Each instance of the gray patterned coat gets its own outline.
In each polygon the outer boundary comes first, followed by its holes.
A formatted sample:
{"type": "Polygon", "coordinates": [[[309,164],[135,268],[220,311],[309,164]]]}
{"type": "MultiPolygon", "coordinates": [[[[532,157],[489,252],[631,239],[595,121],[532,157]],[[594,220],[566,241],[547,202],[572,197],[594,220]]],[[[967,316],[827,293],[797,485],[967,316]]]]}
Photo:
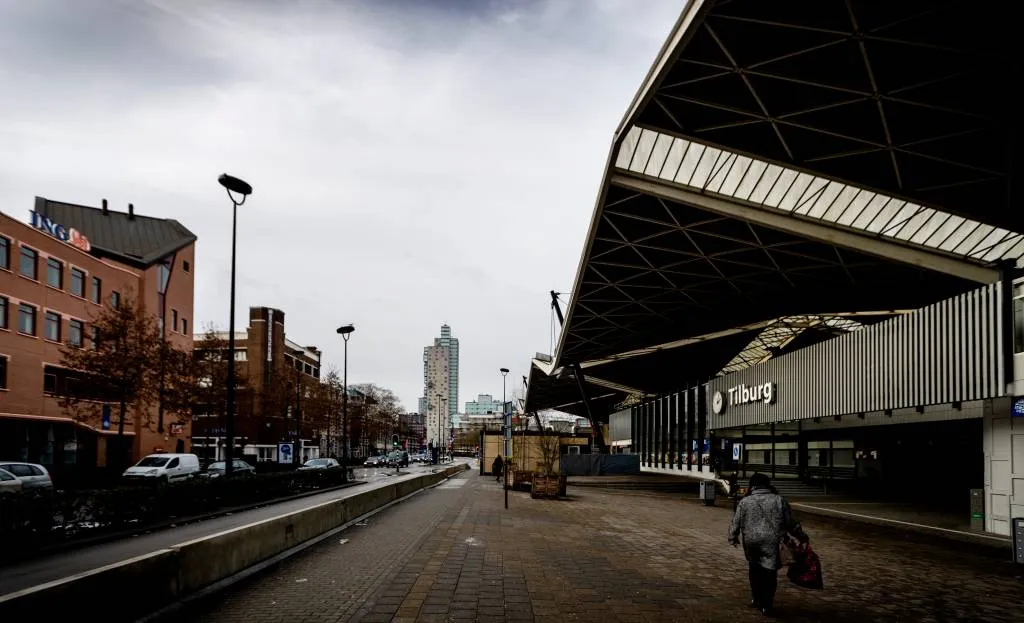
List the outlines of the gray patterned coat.
{"type": "Polygon", "coordinates": [[[793,519],[788,502],[781,496],[766,488],[756,488],[739,502],[731,524],[729,543],[738,543],[741,535],[745,553],[748,561],[759,565],[767,569],[776,570],[781,567],[779,552],[780,543],[786,534],[791,534],[804,542],[807,538],[799,524],[793,519]]]}

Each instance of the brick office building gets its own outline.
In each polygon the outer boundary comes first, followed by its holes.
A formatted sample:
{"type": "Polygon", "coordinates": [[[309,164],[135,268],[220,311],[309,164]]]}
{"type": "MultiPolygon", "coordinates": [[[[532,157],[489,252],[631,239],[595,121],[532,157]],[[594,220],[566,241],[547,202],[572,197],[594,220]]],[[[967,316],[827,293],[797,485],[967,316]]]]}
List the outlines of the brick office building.
{"type": "MultiPolygon", "coordinates": [[[[253,455],[258,462],[278,462],[278,443],[295,441],[297,424],[302,445],[301,461],[319,456],[321,430],[318,422],[312,417],[310,399],[315,385],[319,383],[322,352],[316,346],[302,346],[287,338],[285,331],[285,315],[283,311],[267,307],[250,307],[248,329],[236,332],[235,354],[236,370],[239,376],[235,455],[253,455]]],[[[206,457],[221,459],[225,456],[225,431],[223,409],[215,407],[197,410],[193,423],[193,442],[197,452],[206,457]]],[[[217,345],[227,348],[228,332],[216,332],[217,345]]],[[[210,346],[198,338],[197,348],[210,346]]]]}
{"type": "MultiPolygon", "coordinates": [[[[194,256],[196,236],[177,221],[137,215],[130,204],[126,213],[108,209],[106,199],[100,209],[37,198],[27,224],[0,212],[0,459],[32,461],[57,468],[106,465],[108,441],[118,430],[118,408],[111,408],[111,417],[87,416],[76,420],[64,412],[55,397],[67,391],[74,375],[61,366],[61,343],[87,345],[91,338],[90,320],[106,305],[117,304],[123,294],[131,293],[156,315],[167,338],[181,347],[191,348],[194,289],[194,256]]],[[[162,420],[159,406],[143,426],[138,416],[125,423],[125,434],[131,437],[134,458],[159,450],[188,451],[190,422],[162,420]]]]}

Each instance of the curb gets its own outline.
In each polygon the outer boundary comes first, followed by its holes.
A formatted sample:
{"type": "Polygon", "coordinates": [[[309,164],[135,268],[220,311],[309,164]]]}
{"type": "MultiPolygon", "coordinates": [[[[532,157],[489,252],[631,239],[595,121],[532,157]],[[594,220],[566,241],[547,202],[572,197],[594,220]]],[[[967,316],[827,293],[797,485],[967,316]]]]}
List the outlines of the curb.
{"type": "Polygon", "coordinates": [[[1006,552],[1009,559],[1012,549],[1012,540],[1008,537],[984,533],[975,533],[879,517],[819,507],[798,502],[792,502],[791,507],[804,513],[872,525],[905,530],[938,538],[963,542],[1006,552]]]}
{"type": "Polygon", "coordinates": [[[101,545],[128,538],[141,534],[146,534],[184,525],[201,522],[235,513],[243,512],[281,503],[293,501],[366,483],[366,481],[351,481],[344,484],[318,490],[305,492],[286,497],[273,499],[247,505],[222,509],[204,514],[186,517],[145,525],[132,529],[121,530],[35,549],[28,555],[7,559],[0,565],[0,569],[7,568],[41,559],[48,556],[71,553],[90,546],[101,545]]]}
{"type": "Polygon", "coordinates": [[[135,620],[134,623],[161,623],[166,620],[170,620],[173,615],[246,579],[269,569],[291,557],[312,547],[393,506],[408,500],[430,489],[436,488],[448,480],[460,475],[467,470],[463,470],[445,477],[433,485],[422,488],[374,509],[320,535],[307,540],[293,547],[206,587],[154,612],[135,620]]]}

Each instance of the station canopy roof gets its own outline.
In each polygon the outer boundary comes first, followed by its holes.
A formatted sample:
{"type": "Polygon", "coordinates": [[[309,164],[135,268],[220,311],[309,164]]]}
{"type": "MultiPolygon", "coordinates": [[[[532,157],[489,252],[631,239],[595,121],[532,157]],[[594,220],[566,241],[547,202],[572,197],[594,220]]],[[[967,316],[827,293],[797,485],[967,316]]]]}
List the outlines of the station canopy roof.
{"type": "Polygon", "coordinates": [[[997,279],[1003,267],[1024,265],[1024,211],[1011,183],[1019,163],[1013,75],[1016,69],[1010,3],[733,0],[690,0],[617,131],[549,376],[532,366],[527,408],[551,408],[579,388],[564,369],[578,363],[591,387],[617,387],[618,397],[673,391],[891,316],[918,308],[997,279]]]}

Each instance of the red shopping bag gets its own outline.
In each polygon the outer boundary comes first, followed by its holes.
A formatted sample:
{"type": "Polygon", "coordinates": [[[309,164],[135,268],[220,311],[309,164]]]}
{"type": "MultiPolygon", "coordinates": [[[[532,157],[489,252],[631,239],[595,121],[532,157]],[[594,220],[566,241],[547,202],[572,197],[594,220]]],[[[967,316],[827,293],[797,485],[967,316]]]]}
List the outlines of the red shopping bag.
{"type": "Polygon", "coordinates": [[[787,572],[787,576],[790,582],[803,588],[818,590],[823,589],[823,575],[821,562],[819,557],[809,546],[803,550],[795,553],[794,559],[787,572]]]}

